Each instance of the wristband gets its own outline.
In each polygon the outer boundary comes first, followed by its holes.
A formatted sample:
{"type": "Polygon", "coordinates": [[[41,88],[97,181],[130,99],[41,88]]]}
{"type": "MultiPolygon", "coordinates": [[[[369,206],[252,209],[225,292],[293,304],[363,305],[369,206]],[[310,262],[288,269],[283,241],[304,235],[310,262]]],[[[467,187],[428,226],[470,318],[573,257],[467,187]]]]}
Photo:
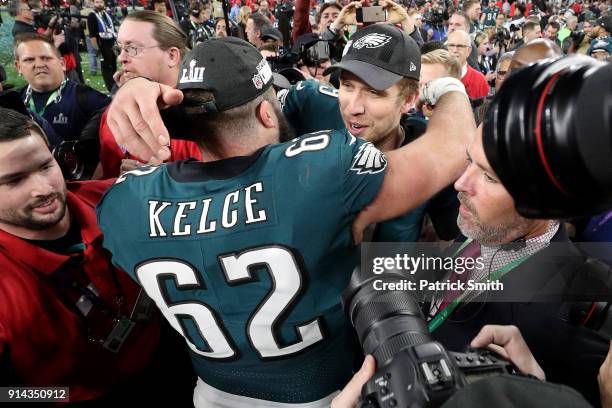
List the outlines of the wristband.
{"type": "Polygon", "coordinates": [[[424,87],[420,97],[420,100],[434,107],[441,96],[449,92],[459,92],[468,97],[463,84],[458,79],[450,77],[441,77],[443,78],[438,78],[427,83],[424,87]]]}

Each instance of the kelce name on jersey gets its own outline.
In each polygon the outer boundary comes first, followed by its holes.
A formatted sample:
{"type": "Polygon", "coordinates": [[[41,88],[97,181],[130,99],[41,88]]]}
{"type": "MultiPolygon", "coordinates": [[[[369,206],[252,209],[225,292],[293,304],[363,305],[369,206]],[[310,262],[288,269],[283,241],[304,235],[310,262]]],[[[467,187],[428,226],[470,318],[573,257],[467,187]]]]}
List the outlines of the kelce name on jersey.
{"type": "Polygon", "coordinates": [[[223,228],[228,229],[238,225],[239,206],[243,206],[246,217],[244,224],[251,224],[264,222],[268,220],[265,209],[255,208],[257,204],[256,193],[263,192],[263,182],[257,182],[245,188],[228,193],[224,198],[221,214],[210,214],[211,205],[216,198],[206,198],[195,201],[176,202],[148,199],[149,213],[149,238],[187,236],[192,234],[192,227],[196,227],[185,220],[191,212],[199,214],[199,222],[195,234],[204,234],[215,233],[219,220],[223,228]],[[163,220],[171,220],[172,225],[164,225],[163,220]],[[167,212],[174,212],[173,217],[166,217],[167,212]]]}

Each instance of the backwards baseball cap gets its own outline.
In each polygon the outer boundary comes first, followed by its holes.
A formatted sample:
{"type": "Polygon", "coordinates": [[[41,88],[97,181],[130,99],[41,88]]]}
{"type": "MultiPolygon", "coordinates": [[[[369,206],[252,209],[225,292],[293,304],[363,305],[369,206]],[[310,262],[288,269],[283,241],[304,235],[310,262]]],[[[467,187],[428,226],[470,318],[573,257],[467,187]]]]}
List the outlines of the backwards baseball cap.
{"type": "Polygon", "coordinates": [[[608,16],[606,17],[601,17],[596,21],[596,25],[599,26],[603,27],[606,31],[612,33],[612,16],[608,16]]]}
{"type": "Polygon", "coordinates": [[[195,46],[182,60],[177,87],[179,90],[200,89],[213,93],[215,101],[207,102],[203,108],[210,112],[221,112],[247,103],[261,95],[273,84],[273,73],[266,60],[255,47],[243,40],[233,37],[226,37],[222,38],[212,38],[195,46]]]}
{"type": "Polygon", "coordinates": [[[333,65],[324,71],[325,76],[336,70],[345,70],[355,75],[375,90],[382,91],[392,86],[404,77],[419,80],[420,76],[420,51],[415,41],[397,27],[389,24],[373,24],[356,32],[345,47],[342,59],[339,63],[333,65]]]}

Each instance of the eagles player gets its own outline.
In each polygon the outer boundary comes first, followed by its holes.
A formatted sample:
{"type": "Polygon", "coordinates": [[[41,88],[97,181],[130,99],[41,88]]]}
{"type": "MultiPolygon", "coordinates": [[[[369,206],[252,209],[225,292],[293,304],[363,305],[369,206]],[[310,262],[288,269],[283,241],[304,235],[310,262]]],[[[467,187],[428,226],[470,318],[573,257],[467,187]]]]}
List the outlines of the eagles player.
{"type": "Polygon", "coordinates": [[[496,6],[496,2],[494,0],[490,0],[487,7],[483,10],[481,18],[482,23],[485,28],[489,27],[492,28],[496,26],[496,20],[497,16],[500,12],[500,8],[496,6]]]}
{"type": "MultiPolygon", "coordinates": [[[[456,178],[463,168],[465,143],[475,129],[466,96],[455,82],[433,82],[426,92],[437,105],[429,130],[417,143],[389,153],[388,159],[374,147],[345,131],[318,132],[278,145],[283,118],[271,88],[271,69],[255,48],[236,38],[213,39],[197,46],[183,62],[178,88],[184,92],[184,101],[195,139],[200,143],[204,162],[186,161],[135,170],[119,178],[98,207],[98,219],[114,262],[128,272],[148,293],[174,328],[186,338],[199,379],[193,396],[196,407],[328,406],[334,394],[349,380],[354,352],[350,326],[341,310],[340,295],[358,261],[358,249],[352,245],[350,229],[354,216],[371,203],[358,219],[357,225],[395,216],[411,209],[456,178]],[[447,135],[452,125],[455,135],[447,135]]],[[[162,128],[152,98],[165,105],[179,102],[181,92],[141,79],[130,80],[118,93],[108,118],[118,124],[119,143],[148,159],[156,148],[145,147],[162,128]],[[159,129],[140,139],[130,123],[146,111],[148,124],[159,129]]]]}

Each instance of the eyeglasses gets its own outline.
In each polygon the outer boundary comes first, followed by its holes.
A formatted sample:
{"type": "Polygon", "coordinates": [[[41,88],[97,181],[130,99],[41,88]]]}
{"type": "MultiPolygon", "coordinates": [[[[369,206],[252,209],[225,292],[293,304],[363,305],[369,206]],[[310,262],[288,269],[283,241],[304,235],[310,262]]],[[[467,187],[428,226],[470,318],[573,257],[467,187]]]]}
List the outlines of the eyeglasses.
{"type": "Polygon", "coordinates": [[[131,57],[135,57],[142,51],[146,49],[154,48],[159,47],[159,45],[149,46],[147,47],[143,46],[139,47],[131,45],[123,46],[119,45],[115,45],[114,44],[113,49],[117,56],[118,55],[122,52],[120,51],[124,51],[131,57]]]}
{"type": "Polygon", "coordinates": [[[463,44],[447,44],[447,48],[449,49],[453,48],[458,49],[468,48],[470,46],[463,44]]]}

